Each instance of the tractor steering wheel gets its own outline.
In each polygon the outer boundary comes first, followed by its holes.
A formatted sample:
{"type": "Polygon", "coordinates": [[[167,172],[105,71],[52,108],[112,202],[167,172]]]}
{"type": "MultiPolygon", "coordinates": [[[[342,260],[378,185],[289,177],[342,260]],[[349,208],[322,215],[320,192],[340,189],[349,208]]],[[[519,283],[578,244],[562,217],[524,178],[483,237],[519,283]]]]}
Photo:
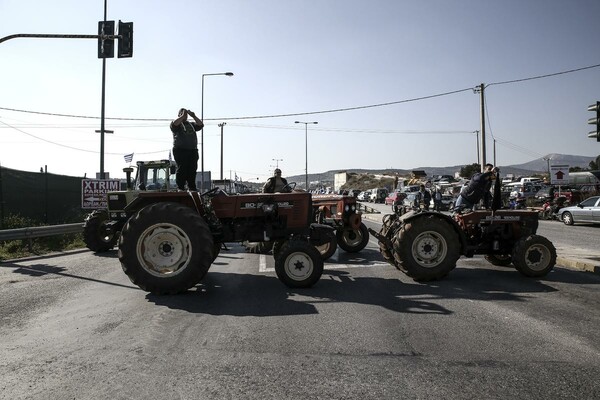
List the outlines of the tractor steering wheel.
{"type": "Polygon", "coordinates": [[[294,190],[296,186],[296,182],[291,182],[287,184],[281,189],[281,193],[290,193],[294,190]]]}
{"type": "Polygon", "coordinates": [[[212,197],[216,196],[217,193],[221,191],[222,190],[218,187],[213,188],[201,194],[202,197],[206,196],[208,197],[212,197]]]}

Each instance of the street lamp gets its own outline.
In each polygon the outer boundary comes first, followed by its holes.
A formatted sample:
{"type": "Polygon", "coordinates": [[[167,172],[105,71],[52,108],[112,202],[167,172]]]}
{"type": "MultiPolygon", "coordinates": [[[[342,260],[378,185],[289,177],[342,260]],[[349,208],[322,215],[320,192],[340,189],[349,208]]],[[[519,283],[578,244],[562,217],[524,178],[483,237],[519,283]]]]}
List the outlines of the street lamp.
{"type": "Polygon", "coordinates": [[[217,126],[221,128],[221,154],[220,173],[220,179],[222,182],[223,178],[223,129],[225,124],[226,126],[226,122],[222,122],[221,124],[217,124],[219,125],[217,126]]]}
{"type": "MultiPolygon", "coordinates": [[[[204,77],[207,76],[224,75],[230,77],[234,75],[232,72],[225,72],[221,73],[216,73],[202,74],[201,89],[201,119],[204,124],[203,110],[204,88],[204,77]]],[[[204,144],[203,136],[204,128],[201,131],[201,188],[201,192],[205,191],[204,190],[204,144]]]]}
{"type": "Polygon", "coordinates": [[[278,163],[279,161],[283,161],[283,159],[273,159],[271,160],[276,161],[276,166],[274,167],[278,168],[278,163]]]}
{"type": "Polygon", "coordinates": [[[307,125],[310,124],[318,124],[318,122],[314,121],[309,122],[295,121],[296,125],[300,123],[305,124],[305,183],[307,192],[309,190],[308,181],[308,173],[307,162],[308,157],[307,136],[307,125]]]}

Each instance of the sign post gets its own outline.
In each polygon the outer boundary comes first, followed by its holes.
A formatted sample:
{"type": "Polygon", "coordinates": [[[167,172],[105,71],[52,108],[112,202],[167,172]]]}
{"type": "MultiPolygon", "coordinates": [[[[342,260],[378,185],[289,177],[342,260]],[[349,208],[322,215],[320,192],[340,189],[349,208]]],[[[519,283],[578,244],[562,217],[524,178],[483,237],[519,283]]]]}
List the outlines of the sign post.
{"type": "Polygon", "coordinates": [[[108,208],[106,193],[120,190],[120,181],[115,179],[82,179],[82,209],[104,209],[108,208]]]}
{"type": "Polygon", "coordinates": [[[561,185],[569,184],[569,165],[551,165],[550,168],[550,183],[554,185],[558,185],[558,191],[560,196],[561,189],[561,185]]]}

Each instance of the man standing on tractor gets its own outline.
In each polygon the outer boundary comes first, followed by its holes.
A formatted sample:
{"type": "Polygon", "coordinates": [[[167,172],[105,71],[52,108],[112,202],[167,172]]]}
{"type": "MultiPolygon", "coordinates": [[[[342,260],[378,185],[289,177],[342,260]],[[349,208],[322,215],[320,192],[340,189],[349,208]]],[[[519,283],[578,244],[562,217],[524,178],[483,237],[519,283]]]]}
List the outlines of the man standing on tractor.
{"type": "Polygon", "coordinates": [[[274,171],[274,176],[269,178],[263,187],[263,193],[271,193],[288,192],[292,191],[289,188],[288,183],[286,179],[281,177],[282,172],[278,167],[274,171]]]}
{"type": "Polygon", "coordinates": [[[492,196],[490,190],[492,183],[495,179],[499,169],[488,163],[485,165],[484,172],[474,174],[471,179],[468,185],[462,189],[456,202],[455,211],[464,208],[472,209],[482,198],[486,209],[491,205],[492,196]]]}
{"type": "Polygon", "coordinates": [[[178,118],[172,121],[170,126],[173,136],[173,155],[177,165],[176,176],[176,183],[179,190],[185,190],[185,184],[187,183],[188,190],[193,191],[197,191],[196,182],[196,174],[199,156],[197,146],[197,136],[196,132],[203,129],[204,123],[197,117],[193,111],[181,108],[178,114],[178,118]],[[194,122],[187,121],[188,115],[192,117],[194,122]]]}

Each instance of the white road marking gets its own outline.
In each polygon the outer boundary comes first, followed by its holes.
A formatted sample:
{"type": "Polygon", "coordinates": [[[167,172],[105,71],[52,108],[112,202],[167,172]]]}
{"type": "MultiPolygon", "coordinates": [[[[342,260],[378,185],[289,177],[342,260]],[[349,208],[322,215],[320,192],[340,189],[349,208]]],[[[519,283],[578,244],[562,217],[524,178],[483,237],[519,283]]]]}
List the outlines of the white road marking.
{"type": "Polygon", "coordinates": [[[273,268],[267,268],[266,259],[266,255],[262,254],[260,254],[259,259],[259,272],[266,272],[270,271],[272,272],[276,270],[273,268]]]}

